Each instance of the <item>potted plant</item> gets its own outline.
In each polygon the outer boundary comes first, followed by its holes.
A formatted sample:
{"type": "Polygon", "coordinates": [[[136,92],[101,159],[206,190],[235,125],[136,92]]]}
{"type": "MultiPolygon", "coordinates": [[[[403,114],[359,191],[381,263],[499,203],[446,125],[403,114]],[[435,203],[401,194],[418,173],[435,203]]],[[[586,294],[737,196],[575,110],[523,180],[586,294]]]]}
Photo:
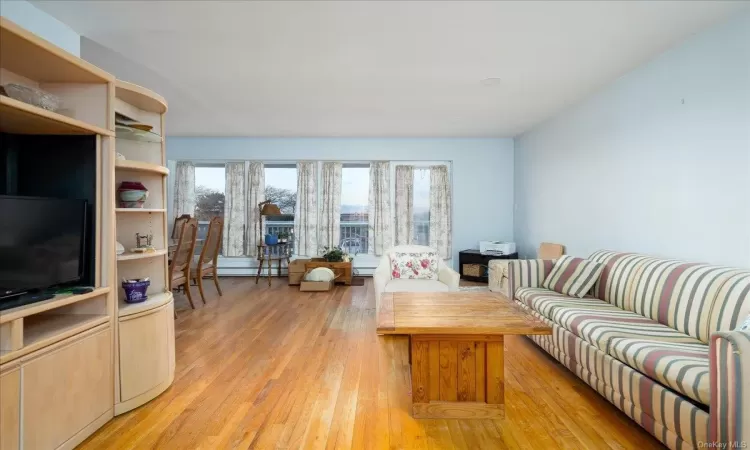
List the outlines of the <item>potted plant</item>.
{"type": "Polygon", "coordinates": [[[324,252],[322,256],[323,259],[328,262],[343,262],[346,254],[341,247],[337,246],[330,247],[324,247],[324,252]]]}
{"type": "Polygon", "coordinates": [[[278,233],[278,242],[281,244],[286,244],[288,241],[289,237],[289,233],[285,231],[282,231],[278,233]]]}

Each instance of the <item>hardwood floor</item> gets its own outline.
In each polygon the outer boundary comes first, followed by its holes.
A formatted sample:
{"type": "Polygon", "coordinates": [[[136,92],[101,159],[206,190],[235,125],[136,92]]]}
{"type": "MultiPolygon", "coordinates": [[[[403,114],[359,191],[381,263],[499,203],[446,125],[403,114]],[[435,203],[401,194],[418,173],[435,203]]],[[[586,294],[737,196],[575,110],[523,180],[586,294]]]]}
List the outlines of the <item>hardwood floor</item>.
{"type": "Polygon", "coordinates": [[[80,446],[85,449],[117,448],[202,449],[231,448],[291,448],[491,449],[495,448],[552,449],[662,448],[652,437],[526,338],[512,335],[506,338],[506,418],[501,420],[414,420],[409,413],[410,380],[406,337],[396,336],[378,337],[375,332],[374,296],[371,278],[364,286],[340,287],[328,293],[303,293],[285,284],[286,279],[274,279],[271,288],[250,278],[221,278],[224,296],[220,299],[213,288],[206,288],[208,304],[192,311],[182,295],[176,296],[178,313],[176,321],[177,370],[174,385],[152,402],[112,420],[80,446]]]}

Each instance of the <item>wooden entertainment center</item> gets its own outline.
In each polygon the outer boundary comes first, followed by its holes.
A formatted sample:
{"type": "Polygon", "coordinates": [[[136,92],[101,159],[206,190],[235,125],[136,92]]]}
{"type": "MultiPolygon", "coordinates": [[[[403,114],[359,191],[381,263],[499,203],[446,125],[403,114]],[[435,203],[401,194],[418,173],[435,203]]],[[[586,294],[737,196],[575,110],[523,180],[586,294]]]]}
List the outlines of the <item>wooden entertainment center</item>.
{"type": "MultiPolygon", "coordinates": [[[[163,134],[166,103],[159,95],[138,86],[116,80],[112,75],[68,53],[7,20],[0,17],[0,85],[14,83],[40,88],[61,98],[63,108],[56,113],[0,94],[0,141],[21,156],[18,171],[21,177],[53,176],[53,185],[77,186],[90,178],[90,186],[80,188],[92,209],[92,248],[88,280],[94,290],[80,295],[58,295],[51,299],[0,311],[0,449],[70,449],[76,446],[109,420],[156,397],[172,384],[175,367],[173,300],[167,281],[167,175],[163,134]],[[150,195],[144,209],[124,209],[117,207],[116,186],[123,180],[138,180],[148,187],[150,195]],[[148,301],[136,304],[124,303],[120,278],[151,277],[148,301]],[[116,239],[127,249],[134,247],[135,232],[152,234],[155,252],[114,254],[116,239]],[[115,122],[115,112],[155,127],[146,134],[120,127],[115,122]],[[70,167],[80,160],[89,165],[79,171],[70,167]],[[118,161],[115,153],[121,153],[127,159],[118,161]]],[[[43,191],[13,193],[51,197],[64,194],[43,191]]]]}

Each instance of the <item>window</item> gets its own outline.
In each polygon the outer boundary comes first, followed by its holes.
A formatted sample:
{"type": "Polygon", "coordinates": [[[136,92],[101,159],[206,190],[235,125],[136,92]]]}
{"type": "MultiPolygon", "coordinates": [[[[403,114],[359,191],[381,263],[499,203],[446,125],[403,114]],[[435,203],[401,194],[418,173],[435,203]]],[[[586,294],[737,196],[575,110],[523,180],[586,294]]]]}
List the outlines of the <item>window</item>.
{"type": "Polygon", "coordinates": [[[343,165],[342,174],[341,212],[340,221],[340,246],[350,254],[367,253],[368,249],[368,216],[369,194],[369,165],[351,165],[343,165]]]}
{"type": "MultiPolygon", "coordinates": [[[[207,234],[209,221],[214,217],[224,217],[225,189],[225,168],[222,164],[221,166],[195,166],[195,195],[196,199],[195,216],[198,220],[199,224],[198,229],[198,239],[205,239],[207,234]]],[[[202,249],[202,242],[196,245],[195,254],[199,255],[202,249]]],[[[224,251],[220,247],[220,254],[224,251]]]]}
{"type": "Polygon", "coordinates": [[[218,216],[223,217],[224,213],[225,178],[225,167],[223,166],[201,166],[195,167],[195,193],[196,199],[195,216],[199,222],[206,222],[210,221],[212,217],[218,216]]]}
{"type": "Polygon", "coordinates": [[[429,245],[429,230],[430,208],[430,172],[428,168],[423,168],[415,167],[414,174],[413,199],[413,243],[419,245],[429,245]]]}
{"type": "Polygon", "coordinates": [[[297,190],[297,170],[295,164],[266,164],[264,169],[265,183],[265,194],[266,200],[270,200],[280,208],[282,215],[278,216],[267,216],[264,221],[266,230],[266,234],[286,235],[290,236],[293,234],[294,222],[294,213],[296,204],[297,190]]]}

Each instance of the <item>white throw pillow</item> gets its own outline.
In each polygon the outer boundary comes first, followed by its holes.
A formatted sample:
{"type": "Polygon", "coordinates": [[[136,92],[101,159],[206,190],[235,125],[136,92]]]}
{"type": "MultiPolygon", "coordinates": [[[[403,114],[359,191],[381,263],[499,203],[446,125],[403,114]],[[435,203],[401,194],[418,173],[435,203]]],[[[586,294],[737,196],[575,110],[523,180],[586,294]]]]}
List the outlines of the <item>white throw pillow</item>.
{"type": "Polygon", "coordinates": [[[391,279],[415,279],[438,280],[438,255],[434,252],[393,252],[390,254],[391,270],[391,279]]]}
{"type": "Polygon", "coordinates": [[[331,269],[323,267],[318,267],[320,268],[315,268],[310,271],[305,278],[306,281],[312,281],[329,282],[335,278],[335,274],[331,269]]]}

